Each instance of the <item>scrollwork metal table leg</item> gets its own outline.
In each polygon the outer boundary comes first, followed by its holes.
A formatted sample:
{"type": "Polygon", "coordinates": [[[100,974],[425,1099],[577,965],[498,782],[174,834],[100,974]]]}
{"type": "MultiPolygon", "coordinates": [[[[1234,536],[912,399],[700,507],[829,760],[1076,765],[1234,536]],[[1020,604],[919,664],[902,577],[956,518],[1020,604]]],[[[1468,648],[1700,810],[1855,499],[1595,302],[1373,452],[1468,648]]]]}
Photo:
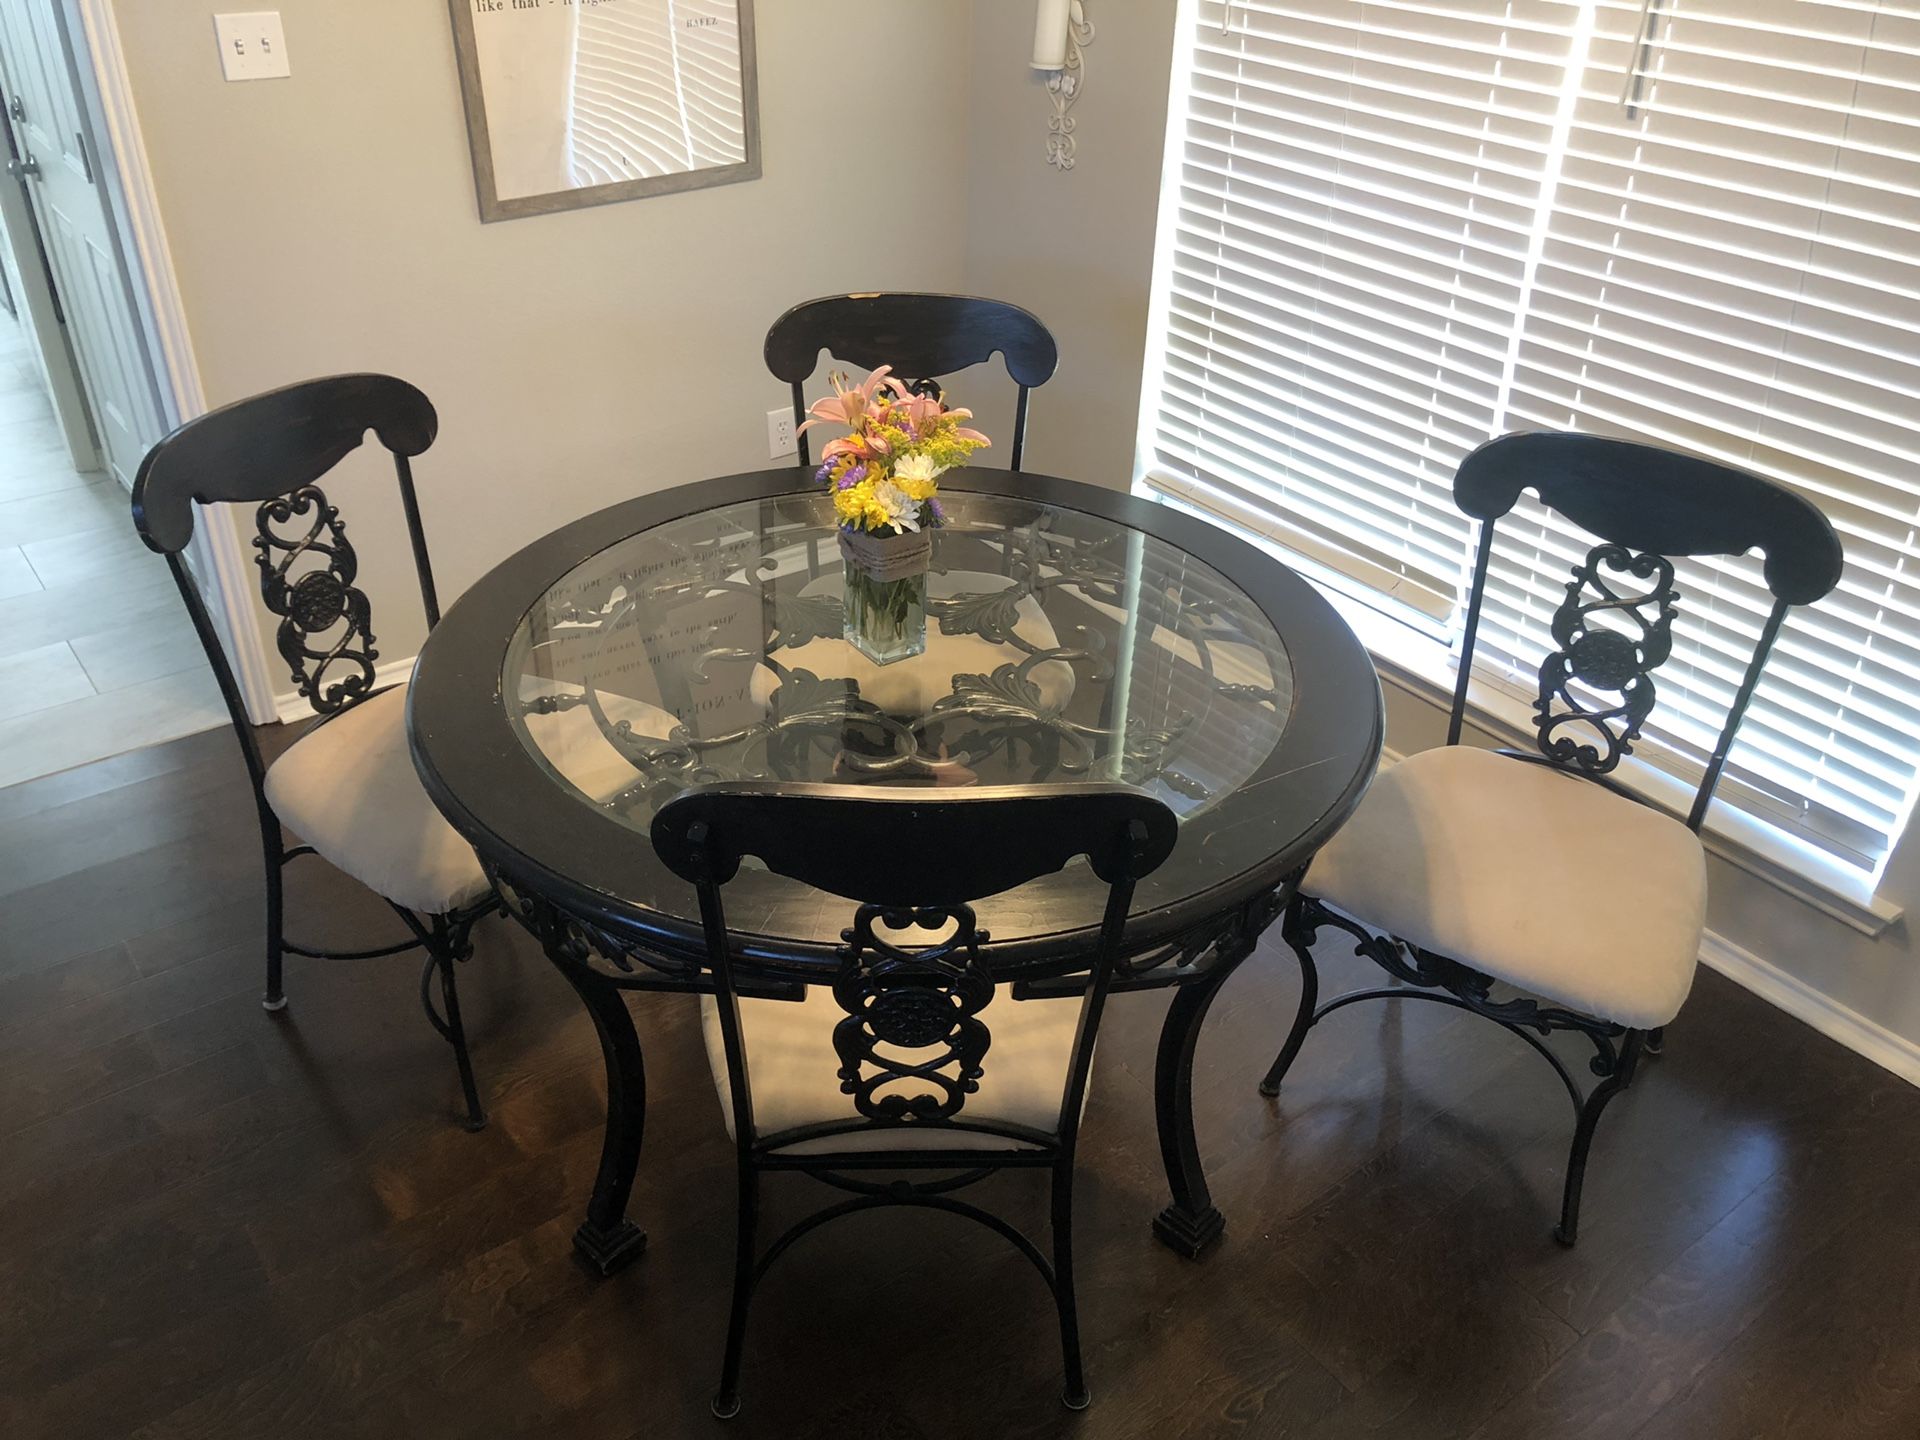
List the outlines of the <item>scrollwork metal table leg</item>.
{"type": "Polygon", "coordinates": [[[641,1049],[622,990],[569,964],[556,964],[591,1014],[601,1045],[607,1073],[607,1120],[600,1163],[586,1218],[573,1237],[576,1251],[603,1277],[616,1273],[639,1255],[646,1243],[645,1234],[625,1216],[640,1156],[646,1104],[644,1067],[641,1049]]]}
{"type": "Polygon", "coordinates": [[[1155,1217],[1152,1232],[1164,1244],[1188,1259],[1196,1259],[1221,1238],[1225,1217],[1213,1205],[1198,1150],[1192,1109],[1192,1071],[1200,1031],[1210,1004],[1233,967],[1227,964],[1204,978],[1177,989],[1163,1025],[1156,1060],[1156,1116],[1162,1155],[1173,1203],[1155,1217]]]}
{"type": "Polygon", "coordinates": [[[1155,1088],[1156,1116],[1162,1155],[1173,1202],[1155,1217],[1152,1231],[1162,1243],[1188,1259],[1196,1259],[1218,1241],[1224,1230],[1224,1218],[1211,1199],[1197,1145],[1192,1106],[1192,1071],[1200,1033],[1211,1003],[1227,979],[1252,952],[1262,932],[1279,916],[1297,891],[1298,872],[1277,890],[1255,897],[1226,918],[1200,973],[1178,985],[1162,1028],[1156,1059],[1155,1088]]]}

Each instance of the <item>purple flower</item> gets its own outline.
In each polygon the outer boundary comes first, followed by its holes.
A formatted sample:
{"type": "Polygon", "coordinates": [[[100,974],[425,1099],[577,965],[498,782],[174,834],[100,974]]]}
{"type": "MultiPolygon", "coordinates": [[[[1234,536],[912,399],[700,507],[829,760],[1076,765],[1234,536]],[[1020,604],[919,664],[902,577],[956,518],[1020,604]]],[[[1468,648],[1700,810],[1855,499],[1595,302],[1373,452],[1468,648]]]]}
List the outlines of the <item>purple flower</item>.
{"type": "Polygon", "coordinates": [[[850,467],[842,476],[838,483],[838,488],[842,490],[849,489],[860,482],[868,473],[868,466],[863,462],[850,467]]]}
{"type": "Polygon", "coordinates": [[[945,525],[947,517],[938,497],[928,499],[927,506],[932,515],[932,523],[936,525],[945,525]]]}

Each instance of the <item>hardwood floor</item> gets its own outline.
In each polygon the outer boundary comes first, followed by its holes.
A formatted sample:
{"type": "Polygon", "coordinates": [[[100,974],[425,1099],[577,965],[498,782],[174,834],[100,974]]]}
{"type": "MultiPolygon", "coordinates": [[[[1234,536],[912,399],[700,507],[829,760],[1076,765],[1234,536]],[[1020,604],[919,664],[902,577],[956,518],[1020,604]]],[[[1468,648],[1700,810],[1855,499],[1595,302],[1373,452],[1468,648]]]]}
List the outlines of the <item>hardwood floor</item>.
{"type": "MultiPolygon", "coordinates": [[[[766,1283],[750,1332],[740,1436],[1475,1437],[1479,1440],[1911,1439],[1920,1432],[1920,1093],[1705,971],[1681,1023],[1601,1129],[1578,1250],[1550,1241],[1570,1117],[1552,1079],[1518,1043],[1439,1006],[1354,1008],[1314,1033],[1278,1103],[1255,1094],[1296,992],[1292,959],[1270,944],[1227,987],[1204,1040],[1197,1104],[1227,1240],[1203,1263],[1182,1262],[1148,1239],[1148,1220],[1163,1199],[1149,1097],[1158,1001],[1117,1000],[1096,1068],[1079,1189],[1082,1305],[1093,1407],[1080,1417],[1062,1410],[1051,1310],[1038,1281],[996,1237],[944,1217],[897,1211],[844,1221],[797,1246],[766,1283]]],[[[631,1271],[599,1283],[573,1262],[569,1241],[596,1163],[602,1096],[596,1043],[572,995],[518,929],[489,920],[462,988],[492,1126],[463,1134],[453,1059],[418,1011],[415,961],[289,962],[289,1011],[261,1013],[260,879],[249,797],[230,735],[216,731],[0,791],[0,1436],[34,1437],[653,1437],[728,1433],[705,1413],[720,1354],[731,1250],[732,1163],[690,1001],[655,997],[636,1003],[655,1101],[634,1211],[651,1244],[631,1271]]],[[[316,860],[295,871],[290,913],[320,942],[374,941],[394,928],[370,896],[316,860]]],[[[1045,1213],[1036,1179],[1010,1175],[987,1198],[1036,1231],[1045,1213]]],[[[797,1180],[769,1191],[774,1221],[822,1198],[797,1180]]]]}
{"type": "Polygon", "coordinates": [[[0,313],[0,786],[228,723],[220,695],[162,559],[145,548],[133,529],[127,492],[102,472],[75,472],[19,324],[0,313]]]}

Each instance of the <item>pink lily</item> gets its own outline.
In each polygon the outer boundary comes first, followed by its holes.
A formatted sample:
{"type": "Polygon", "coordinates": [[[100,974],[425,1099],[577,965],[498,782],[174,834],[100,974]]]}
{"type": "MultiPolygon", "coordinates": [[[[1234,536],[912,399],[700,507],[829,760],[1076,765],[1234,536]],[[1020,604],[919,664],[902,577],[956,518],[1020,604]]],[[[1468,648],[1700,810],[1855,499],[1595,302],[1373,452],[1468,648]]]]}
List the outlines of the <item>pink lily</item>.
{"type": "Polygon", "coordinates": [[[823,463],[842,455],[852,455],[865,459],[872,458],[875,452],[868,437],[846,436],[833,440],[823,447],[821,454],[823,463]]]}
{"type": "Polygon", "coordinates": [[[910,394],[901,401],[911,428],[916,435],[923,433],[946,412],[938,397],[910,394]]]}
{"type": "Polygon", "coordinates": [[[835,391],[835,396],[817,401],[809,410],[810,418],[797,428],[796,434],[803,433],[817,424],[827,422],[840,424],[854,430],[859,429],[869,410],[877,408],[875,402],[882,389],[904,392],[900,383],[890,378],[890,365],[875,369],[860,385],[848,388],[843,375],[837,372],[829,376],[835,391]]]}

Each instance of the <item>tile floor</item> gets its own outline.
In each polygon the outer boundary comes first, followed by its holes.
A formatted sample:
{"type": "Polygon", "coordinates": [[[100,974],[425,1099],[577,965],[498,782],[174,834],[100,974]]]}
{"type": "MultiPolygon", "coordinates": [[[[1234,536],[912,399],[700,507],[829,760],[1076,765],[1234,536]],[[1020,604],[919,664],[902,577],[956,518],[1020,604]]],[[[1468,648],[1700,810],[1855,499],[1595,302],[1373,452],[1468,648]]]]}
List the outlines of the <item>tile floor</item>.
{"type": "Polygon", "coordinates": [[[100,472],[78,473],[72,467],[24,335],[12,319],[0,312],[0,787],[228,723],[217,689],[162,560],[144,548],[132,528],[128,497],[119,484],[100,472]]]}

